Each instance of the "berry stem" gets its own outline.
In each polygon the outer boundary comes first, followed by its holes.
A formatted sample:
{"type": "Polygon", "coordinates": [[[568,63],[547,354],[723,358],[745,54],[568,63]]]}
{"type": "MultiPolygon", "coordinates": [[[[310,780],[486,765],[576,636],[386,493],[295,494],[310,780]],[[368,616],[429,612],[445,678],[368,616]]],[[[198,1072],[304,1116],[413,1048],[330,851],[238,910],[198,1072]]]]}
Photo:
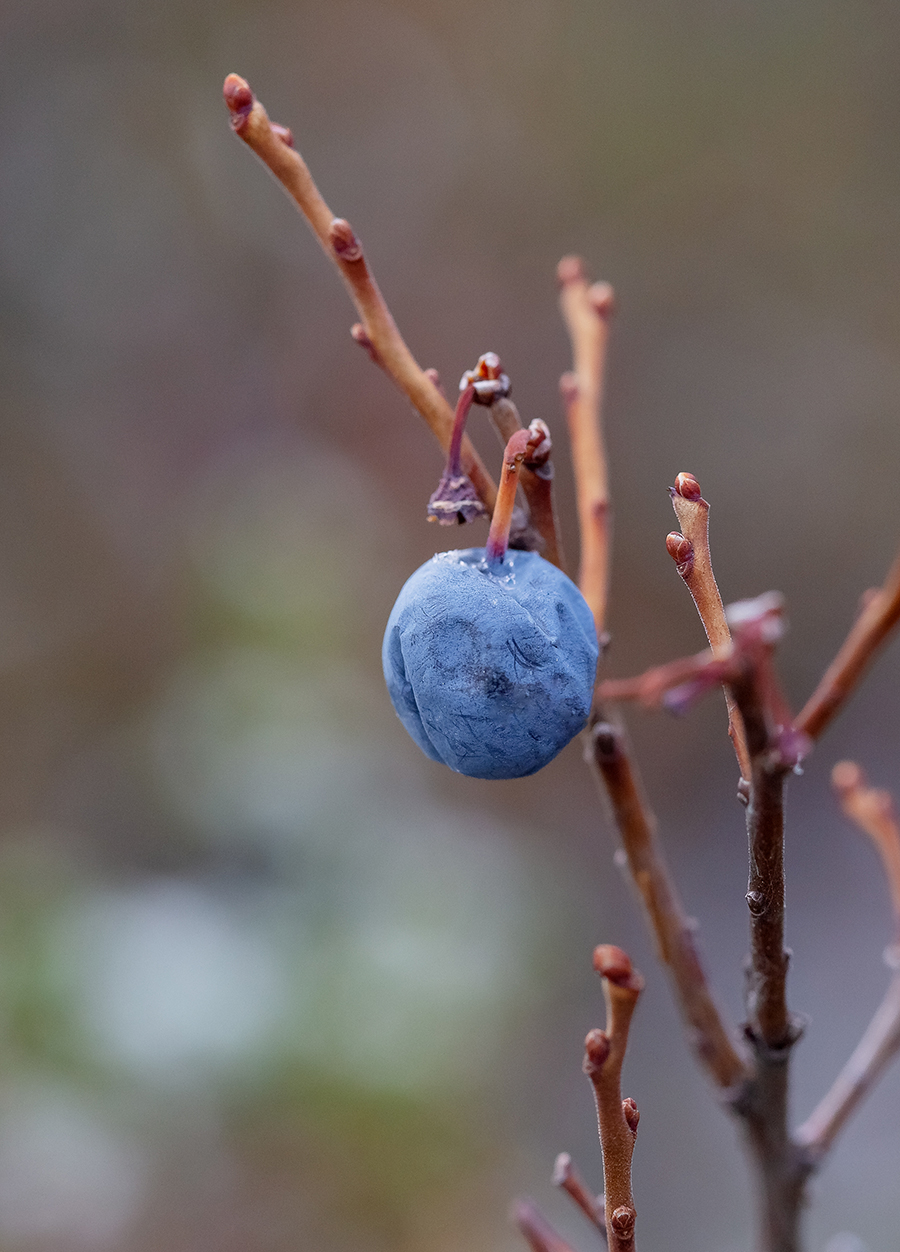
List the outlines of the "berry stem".
{"type": "Polygon", "coordinates": [[[511,437],[506,446],[501,480],[486,547],[488,566],[493,571],[502,564],[507,550],[520,469],[532,437],[528,430],[519,430],[511,437]]]}
{"type": "Polygon", "coordinates": [[[450,442],[448,448],[445,475],[457,477],[462,475],[461,454],[462,442],[469,412],[475,396],[475,386],[469,383],[461,393],[456,408],[450,442]]]}

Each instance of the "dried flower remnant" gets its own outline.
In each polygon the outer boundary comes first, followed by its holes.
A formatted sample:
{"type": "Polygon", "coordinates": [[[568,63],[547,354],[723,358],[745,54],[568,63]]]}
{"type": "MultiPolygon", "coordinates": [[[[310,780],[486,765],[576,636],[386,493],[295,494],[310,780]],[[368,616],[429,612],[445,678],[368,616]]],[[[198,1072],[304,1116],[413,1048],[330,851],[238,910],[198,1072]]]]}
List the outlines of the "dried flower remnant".
{"type": "Polygon", "coordinates": [[[487,352],[480,357],[474,369],[464,372],[460,384],[461,390],[471,384],[475,390],[475,402],[489,407],[498,399],[510,396],[511,386],[508,375],[504,372],[499,356],[493,352],[487,352]]]}

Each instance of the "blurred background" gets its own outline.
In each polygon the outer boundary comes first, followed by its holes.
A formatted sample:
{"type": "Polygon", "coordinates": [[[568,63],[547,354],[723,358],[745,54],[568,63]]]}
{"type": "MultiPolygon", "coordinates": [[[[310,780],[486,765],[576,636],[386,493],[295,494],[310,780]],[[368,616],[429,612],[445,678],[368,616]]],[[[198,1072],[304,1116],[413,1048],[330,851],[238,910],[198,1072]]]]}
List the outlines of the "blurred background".
{"type": "MultiPolygon", "coordinates": [[[[623,675],[702,646],[700,627],[662,542],[674,523],[665,486],[689,469],[711,501],[714,557],[725,600],[781,589],[792,620],[780,661],[791,700],[801,704],[845,632],[863,590],[881,580],[900,537],[900,10],[882,0],[653,0],[630,6],[611,0],[292,0],[5,0],[0,11],[2,75],[0,549],[0,1249],[197,1252],[510,1252],[523,1246],[506,1219],[511,1196],[531,1192],[581,1252],[598,1245],[548,1182],[555,1153],[570,1150],[594,1186],[601,1182],[592,1103],[580,1066],[583,1035],[604,1016],[590,951],[597,941],[625,945],[648,978],[624,1078],[643,1115],[634,1169],[642,1247],[742,1252],[751,1245],[751,1197],[737,1138],[695,1070],[577,743],[537,777],[510,784],[465,780],[423,758],[394,718],[380,675],[380,636],[399,586],[432,551],[461,541],[423,522],[441,462],[424,427],[348,337],[354,315],[336,277],[286,197],[229,131],[220,83],[238,70],[295,136],[333,209],[353,222],[412,350],[450,385],[488,348],[501,354],[525,420],[541,415],[557,433],[557,483],[570,552],[576,548],[570,471],[556,386],[569,354],[556,309],[555,262],[574,250],[619,293],[607,400],[616,513],[611,672],[623,675]]],[[[900,655],[894,643],[790,790],[789,883],[792,1006],[812,1019],[796,1058],[795,1106],[801,1118],[828,1086],[883,992],[890,905],[873,851],[836,811],[826,781],[833,761],[850,754],[882,785],[898,785],[900,655]]],[[[713,698],[681,722],[635,713],[629,721],[665,841],[722,1000],[740,1021],[747,855],[721,701],[713,698]]],[[[850,1125],[814,1188],[809,1247],[854,1252],[894,1247],[900,1219],[900,1066],[850,1125]]],[[[485,423],[474,437],[494,464],[499,451],[485,423]]]]}

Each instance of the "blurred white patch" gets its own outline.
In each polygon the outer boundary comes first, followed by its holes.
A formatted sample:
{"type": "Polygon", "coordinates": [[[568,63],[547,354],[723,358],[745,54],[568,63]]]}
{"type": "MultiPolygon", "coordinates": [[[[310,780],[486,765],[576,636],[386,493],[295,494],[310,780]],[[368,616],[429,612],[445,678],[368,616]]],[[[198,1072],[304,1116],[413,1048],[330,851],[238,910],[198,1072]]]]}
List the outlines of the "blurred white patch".
{"type": "Polygon", "coordinates": [[[119,1236],[135,1216],[143,1196],[148,1169],[144,1154],[137,1144],[108,1125],[99,1113],[70,1093],[37,1084],[0,1095],[0,1237],[11,1242],[46,1245],[48,1241],[64,1241],[66,1245],[88,1248],[108,1246],[119,1236]]]}
{"type": "Polygon", "coordinates": [[[377,744],[366,743],[368,693],[366,681],[349,665],[319,665],[313,672],[288,656],[260,649],[232,648],[204,658],[176,673],[155,719],[152,748],[158,776],[171,803],[215,843],[261,843],[275,849],[306,843],[320,845],[335,840],[335,827],[346,829],[384,788],[378,779],[383,763],[377,744]]]}
{"type": "Polygon", "coordinates": [[[103,894],[89,902],[64,938],[70,944],[87,1027],[105,1053],[150,1077],[203,1078],[207,1067],[230,1067],[243,1060],[255,1060],[271,1035],[282,1009],[284,986],[277,958],[270,944],[236,912],[210,894],[183,883],[155,881],[133,891],[103,894]]]}
{"type": "Polygon", "coordinates": [[[830,1238],[822,1252],[868,1252],[868,1246],[855,1234],[848,1232],[840,1232],[830,1238]]]}
{"type": "Polygon", "coordinates": [[[467,814],[448,815],[437,809],[405,806],[404,824],[391,826],[382,816],[371,815],[367,843],[355,845],[353,874],[347,874],[335,903],[330,936],[317,953],[316,987],[294,1029],[295,1046],[318,1065],[371,1087],[400,1090],[476,1086],[489,1072],[503,1038],[506,1014],[522,992],[525,978],[525,885],[522,865],[503,829],[467,814]]]}
{"type": "Polygon", "coordinates": [[[299,446],[238,446],[211,466],[205,482],[195,489],[195,518],[191,546],[196,568],[216,598],[249,619],[291,640],[333,647],[335,639],[353,639],[384,574],[385,554],[391,552],[395,529],[389,511],[358,463],[308,438],[299,446]]]}

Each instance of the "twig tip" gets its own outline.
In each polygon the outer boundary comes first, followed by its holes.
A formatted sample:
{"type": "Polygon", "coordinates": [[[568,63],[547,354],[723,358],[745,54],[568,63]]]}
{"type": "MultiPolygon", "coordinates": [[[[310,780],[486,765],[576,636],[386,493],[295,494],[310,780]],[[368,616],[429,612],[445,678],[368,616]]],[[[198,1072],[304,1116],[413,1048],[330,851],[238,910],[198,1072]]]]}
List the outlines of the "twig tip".
{"type": "Polygon", "coordinates": [[[560,1187],[567,1181],[571,1174],[572,1170],[572,1159],[570,1154],[566,1152],[562,1152],[557,1155],[554,1165],[552,1176],[552,1182],[554,1186],[560,1187]]]}
{"type": "Polygon", "coordinates": [[[699,483],[693,474],[686,472],[681,472],[676,476],[674,487],[670,489],[670,493],[691,501],[702,502],[702,495],[699,483]]]}
{"type": "Polygon", "coordinates": [[[836,762],[832,770],[831,780],[834,790],[840,794],[853,790],[862,785],[864,781],[863,771],[857,763],[847,760],[836,762]]]}
{"type": "Polygon", "coordinates": [[[566,255],[559,262],[557,268],[557,278],[560,285],[564,286],[570,283],[584,281],[585,279],[583,258],[577,255],[566,255]]]}
{"type": "Polygon", "coordinates": [[[628,955],[620,948],[614,945],[598,945],[593,952],[593,968],[599,975],[615,985],[637,991],[643,989],[643,978],[634,968],[628,955]]]}
{"type": "Polygon", "coordinates": [[[223,97],[231,115],[230,121],[233,128],[237,133],[241,131],[255,103],[255,97],[246,80],[235,73],[231,73],[224,79],[223,90],[223,97]]]}

